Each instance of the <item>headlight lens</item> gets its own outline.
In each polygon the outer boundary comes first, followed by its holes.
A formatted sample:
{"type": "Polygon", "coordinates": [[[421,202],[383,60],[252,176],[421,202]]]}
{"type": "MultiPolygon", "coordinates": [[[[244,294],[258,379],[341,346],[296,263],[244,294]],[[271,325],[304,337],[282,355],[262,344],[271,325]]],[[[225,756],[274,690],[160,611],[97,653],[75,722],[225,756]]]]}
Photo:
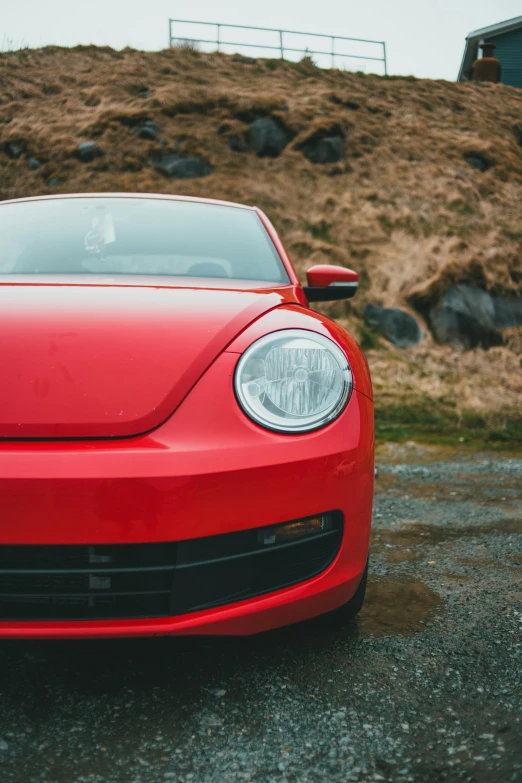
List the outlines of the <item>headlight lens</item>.
{"type": "Polygon", "coordinates": [[[243,410],[250,418],[267,429],[288,433],[302,433],[321,428],[338,416],[347,404],[352,388],[352,373],[346,356],[333,341],[313,331],[294,329],[274,332],[259,339],[246,350],[237,364],[234,381],[237,398],[243,410]]]}

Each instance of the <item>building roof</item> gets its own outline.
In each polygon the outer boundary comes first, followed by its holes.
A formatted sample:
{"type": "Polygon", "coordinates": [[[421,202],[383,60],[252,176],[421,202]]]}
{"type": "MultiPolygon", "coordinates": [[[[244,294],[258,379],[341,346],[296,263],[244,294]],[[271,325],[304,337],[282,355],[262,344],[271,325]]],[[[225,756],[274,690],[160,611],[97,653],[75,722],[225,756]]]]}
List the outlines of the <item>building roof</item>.
{"type": "Polygon", "coordinates": [[[478,45],[480,41],[500,35],[522,27],[522,15],[496,24],[473,31],[467,36],[465,49],[458,77],[458,81],[462,81],[463,77],[471,68],[473,62],[478,56],[478,45]]]}

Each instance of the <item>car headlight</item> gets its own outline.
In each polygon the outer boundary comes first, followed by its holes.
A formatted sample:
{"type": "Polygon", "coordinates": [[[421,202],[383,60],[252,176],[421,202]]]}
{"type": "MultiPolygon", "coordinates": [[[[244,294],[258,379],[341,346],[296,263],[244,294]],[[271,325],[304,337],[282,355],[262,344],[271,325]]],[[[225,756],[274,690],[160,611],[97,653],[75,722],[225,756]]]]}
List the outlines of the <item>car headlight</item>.
{"type": "Polygon", "coordinates": [[[333,341],[315,332],[299,329],[291,329],[271,333],[257,340],[244,352],[237,365],[234,380],[235,392],[243,411],[254,421],[267,429],[287,433],[303,433],[323,427],[337,417],[347,404],[352,390],[352,373],[346,356],[333,341]]]}

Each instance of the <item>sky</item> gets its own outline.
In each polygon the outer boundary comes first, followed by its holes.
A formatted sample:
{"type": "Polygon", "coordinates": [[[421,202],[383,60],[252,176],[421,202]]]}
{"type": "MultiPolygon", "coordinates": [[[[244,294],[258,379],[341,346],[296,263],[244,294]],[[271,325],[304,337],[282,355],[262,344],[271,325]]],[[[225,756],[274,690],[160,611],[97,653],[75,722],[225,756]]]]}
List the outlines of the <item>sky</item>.
{"type": "MultiPolygon", "coordinates": [[[[38,47],[50,44],[69,46],[80,44],[108,45],[118,49],[128,46],[139,49],[158,50],[169,46],[168,18],[175,18],[294,30],[386,41],[389,74],[456,80],[462,57],[466,35],[472,31],[522,14],[521,0],[416,0],[323,0],[319,3],[308,0],[263,0],[262,4],[241,0],[193,0],[189,3],[172,0],[92,0],[83,3],[71,0],[0,0],[0,50],[24,46],[38,47]]],[[[277,35],[239,30],[221,30],[221,40],[244,41],[270,45],[279,43],[277,35]]],[[[381,63],[338,57],[335,66],[356,70],[380,72],[381,63]]],[[[192,38],[215,38],[215,27],[178,26],[174,30],[176,35],[192,38]]],[[[330,39],[287,37],[288,46],[331,50],[330,39]]],[[[382,48],[338,42],[337,50],[380,57],[382,48]]],[[[276,51],[244,50],[254,55],[278,56],[276,51]]],[[[328,65],[329,58],[315,57],[319,64],[328,65]]],[[[237,47],[224,47],[227,51],[241,50],[237,47]]]]}

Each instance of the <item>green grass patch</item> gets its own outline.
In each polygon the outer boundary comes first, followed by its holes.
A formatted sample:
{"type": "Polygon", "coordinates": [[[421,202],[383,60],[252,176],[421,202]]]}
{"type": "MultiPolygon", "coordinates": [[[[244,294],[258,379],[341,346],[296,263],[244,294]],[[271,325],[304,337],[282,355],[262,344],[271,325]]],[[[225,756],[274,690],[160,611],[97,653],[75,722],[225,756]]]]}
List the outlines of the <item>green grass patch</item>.
{"type": "Polygon", "coordinates": [[[336,244],[330,236],[329,232],[330,226],[325,220],[321,220],[315,223],[310,222],[305,219],[304,224],[306,229],[314,238],[330,244],[336,244]]]}
{"type": "Polygon", "coordinates": [[[363,324],[358,324],[358,330],[360,334],[360,345],[361,349],[365,352],[382,347],[381,341],[380,340],[376,333],[366,328],[363,324]]]}
{"type": "Polygon", "coordinates": [[[502,413],[484,415],[471,411],[465,411],[459,414],[451,403],[437,402],[427,399],[421,399],[410,403],[381,405],[377,401],[375,407],[375,429],[377,442],[402,442],[410,440],[435,445],[460,445],[464,443],[468,447],[497,450],[516,450],[522,448],[522,415],[517,411],[506,411],[502,413]]]}

